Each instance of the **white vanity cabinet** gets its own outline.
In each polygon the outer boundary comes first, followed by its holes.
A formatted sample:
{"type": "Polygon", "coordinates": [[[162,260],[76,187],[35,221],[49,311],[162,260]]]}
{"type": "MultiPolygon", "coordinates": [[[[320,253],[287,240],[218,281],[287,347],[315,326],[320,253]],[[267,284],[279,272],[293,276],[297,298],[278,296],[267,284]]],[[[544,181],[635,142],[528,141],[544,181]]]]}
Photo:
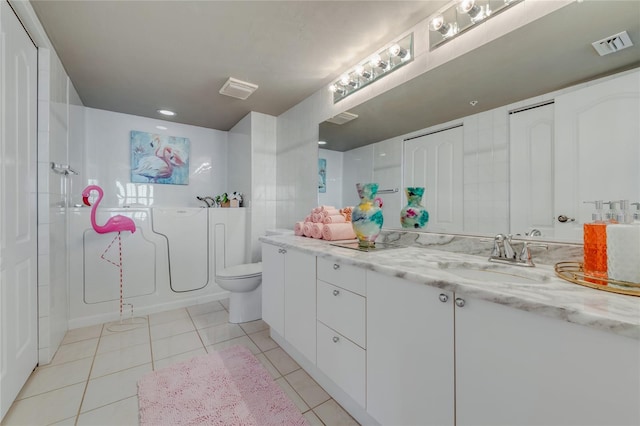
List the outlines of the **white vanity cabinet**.
{"type": "Polygon", "coordinates": [[[316,257],[298,251],[266,244],[262,244],[262,251],[263,258],[262,299],[263,320],[275,331],[282,336],[296,349],[314,365],[316,361],[316,257]]]}
{"type": "Polygon", "coordinates": [[[454,425],[454,348],[453,297],[452,293],[425,285],[373,272],[367,271],[367,412],[382,425],[454,425]]]}
{"type": "Polygon", "coordinates": [[[363,408],[366,404],[365,379],[366,373],[366,305],[365,294],[366,286],[364,269],[358,268],[319,258],[317,263],[318,267],[317,296],[317,367],[358,404],[363,408]]]}
{"type": "Polygon", "coordinates": [[[466,297],[455,294],[455,340],[456,426],[503,425],[640,425],[640,341],[587,327],[535,314],[503,305],[466,297]]]}

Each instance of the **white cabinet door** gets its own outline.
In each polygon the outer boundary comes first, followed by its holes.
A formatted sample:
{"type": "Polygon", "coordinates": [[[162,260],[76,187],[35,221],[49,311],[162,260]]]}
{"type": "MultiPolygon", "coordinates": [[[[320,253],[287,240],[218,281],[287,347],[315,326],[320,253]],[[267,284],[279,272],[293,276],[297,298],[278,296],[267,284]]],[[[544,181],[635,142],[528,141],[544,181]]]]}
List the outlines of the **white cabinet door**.
{"type": "Polygon", "coordinates": [[[456,296],[465,300],[465,306],[455,308],[456,386],[456,422],[457,426],[502,425],[640,425],[640,341],[489,302],[456,296]]]}
{"type": "Polygon", "coordinates": [[[426,285],[367,271],[367,412],[383,425],[454,425],[454,330],[452,294],[426,285]]]}
{"type": "Polygon", "coordinates": [[[0,91],[2,95],[0,108],[0,236],[0,419],[5,415],[15,398],[38,362],[37,237],[37,205],[36,201],[37,151],[36,138],[37,132],[36,115],[37,97],[37,50],[6,1],[0,1],[0,91]]]}
{"type": "Polygon", "coordinates": [[[554,237],[555,217],[554,194],[554,104],[546,105],[510,114],[509,126],[510,130],[510,168],[512,175],[510,183],[510,233],[523,235],[532,228],[539,229],[544,237],[554,237]]]}
{"type": "Polygon", "coordinates": [[[557,223],[556,236],[582,242],[582,224],[591,221],[592,206],[582,201],[600,200],[604,201],[626,199],[636,201],[640,200],[640,169],[638,165],[640,158],[640,77],[640,70],[557,97],[555,103],[556,118],[555,193],[556,217],[561,214],[575,218],[576,222],[557,223]]]}
{"type": "Polygon", "coordinates": [[[284,281],[285,285],[284,296],[284,338],[315,365],[316,359],[316,257],[293,250],[287,250],[285,256],[284,281]]]}
{"type": "Polygon", "coordinates": [[[262,314],[263,320],[270,326],[272,330],[284,337],[284,282],[285,278],[284,269],[284,248],[262,243],[262,314]]]}
{"type": "Polygon", "coordinates": [[[404,150],[405,156],[404,163],[405,167],[404,186],[409,187],[425,187],[425,195],[423,199],[423,204],[430,214],[427,230],[435,232],[463,232],[463,130],[462,126],[431,134],[405,142],[404,150]]]}

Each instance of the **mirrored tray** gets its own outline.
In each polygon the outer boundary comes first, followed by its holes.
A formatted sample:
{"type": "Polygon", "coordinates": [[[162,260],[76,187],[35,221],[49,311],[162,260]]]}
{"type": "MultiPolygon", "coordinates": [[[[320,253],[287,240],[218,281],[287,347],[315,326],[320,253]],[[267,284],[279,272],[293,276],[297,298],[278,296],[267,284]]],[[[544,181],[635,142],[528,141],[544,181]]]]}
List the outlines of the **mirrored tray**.
{"type": "Polygon", "coordinates": [[[640,283],[634,283],[614,280],[612,279],[590,275],[584,272],[582,262],[560,262],[555,265],[555,271],[557,276],[573,283],[603,291],[636,296],[640,296],[640,283]]]}
{"type": "Polygon", "coordinates": [[[391,249],[403,248],[407,246],[398,245],[394,244],[377,242],[374,247],[360,247],[358,241],[350,241],[348,242],[343,242],[331,243],[331,245],[339,247],[351,249],[366,252],[374,252],[391,249]]]}

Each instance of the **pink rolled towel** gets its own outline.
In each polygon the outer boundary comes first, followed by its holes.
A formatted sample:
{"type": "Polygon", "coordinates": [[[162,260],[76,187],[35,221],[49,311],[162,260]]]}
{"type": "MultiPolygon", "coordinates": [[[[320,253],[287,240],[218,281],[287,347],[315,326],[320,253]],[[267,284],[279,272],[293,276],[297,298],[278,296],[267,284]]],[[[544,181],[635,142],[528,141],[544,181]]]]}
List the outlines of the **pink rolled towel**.
{"type": "Polygon", "coordinates": [[[319,213],[325,218],[332,215],[336,215],[340,214],[340,211],[336,209],[332,209],[328,210],[324,210],[319,213]]]}
{"type": "Polygon", "coordinates": [[[321,223],[314,223],[311,227],[311,235],[313,238],[320,239],[323,237],[323,229],[325,225],[321,223]]]}
{"type": "Polygon", "coordinates": [[[333,223],[325,225],[322,231],[322,235],[323,239],[331,241],[355,239],[356,237],[355,233],[353,230],[352,224],[347,222],[348,223],[333,223]]]}
{"type": "Polygon", "coordinates": [[[309,222],[305,222],[303,226],[303,235],[307,237],[311,237],[311,228],[313,224],[314,223],[309,222]]]}
{"type": "Polygon", "coordinates": [[[323,222],[324,224],[337,223],[342,223],[346,222],[346,217],[339,213],[336,215],[331,215],[324,218],[323,222]]]}
{"type": "Polygon", "coordinates": [[[315,223],[322,223],[323,217],[324,216],[320,213],[315,213],[311,215],[312,222],[315,223]]]}
{"type": "Polygon", "coordinates": [[[294,225],[294,235],[298,236],[302,236],[304,235],[303,231],[303,227],[305,222],[296,222],[294,225]]]}
{"type": "Polygon", "coordinates": [[[312,219],[311,214],[309,215],[304,218],[304,222],[312,222],[312,219]]]}

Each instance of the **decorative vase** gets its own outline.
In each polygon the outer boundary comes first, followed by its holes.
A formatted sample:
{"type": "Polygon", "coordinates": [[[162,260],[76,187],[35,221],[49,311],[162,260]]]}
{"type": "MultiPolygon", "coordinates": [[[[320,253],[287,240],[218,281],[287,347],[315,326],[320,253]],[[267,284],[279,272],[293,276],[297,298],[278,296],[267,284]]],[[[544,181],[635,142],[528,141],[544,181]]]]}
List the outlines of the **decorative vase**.
{"type": "Polygon", "coordinates": [[[362,184],[358,183],[356,186],[360,200],[360,204],[353,209],[352,214],[352,225],[359,242],[359,247],[371,247],[375,246],[375,241],[379,234],[383,223],[383,217],[382,210],[373,203],[376,196],[379,184],[373,183],[362,184]]]}
{"type": "Polygon", "coordinates": [[[403,228],[422,228],[427,225],[429,218],[429,212],[420,204],[423,196],[425,188],[423,187],[407,187],[405,190],[408,202],[408,204],[401,211],[400,218],[401,224],[403,228]]]}

